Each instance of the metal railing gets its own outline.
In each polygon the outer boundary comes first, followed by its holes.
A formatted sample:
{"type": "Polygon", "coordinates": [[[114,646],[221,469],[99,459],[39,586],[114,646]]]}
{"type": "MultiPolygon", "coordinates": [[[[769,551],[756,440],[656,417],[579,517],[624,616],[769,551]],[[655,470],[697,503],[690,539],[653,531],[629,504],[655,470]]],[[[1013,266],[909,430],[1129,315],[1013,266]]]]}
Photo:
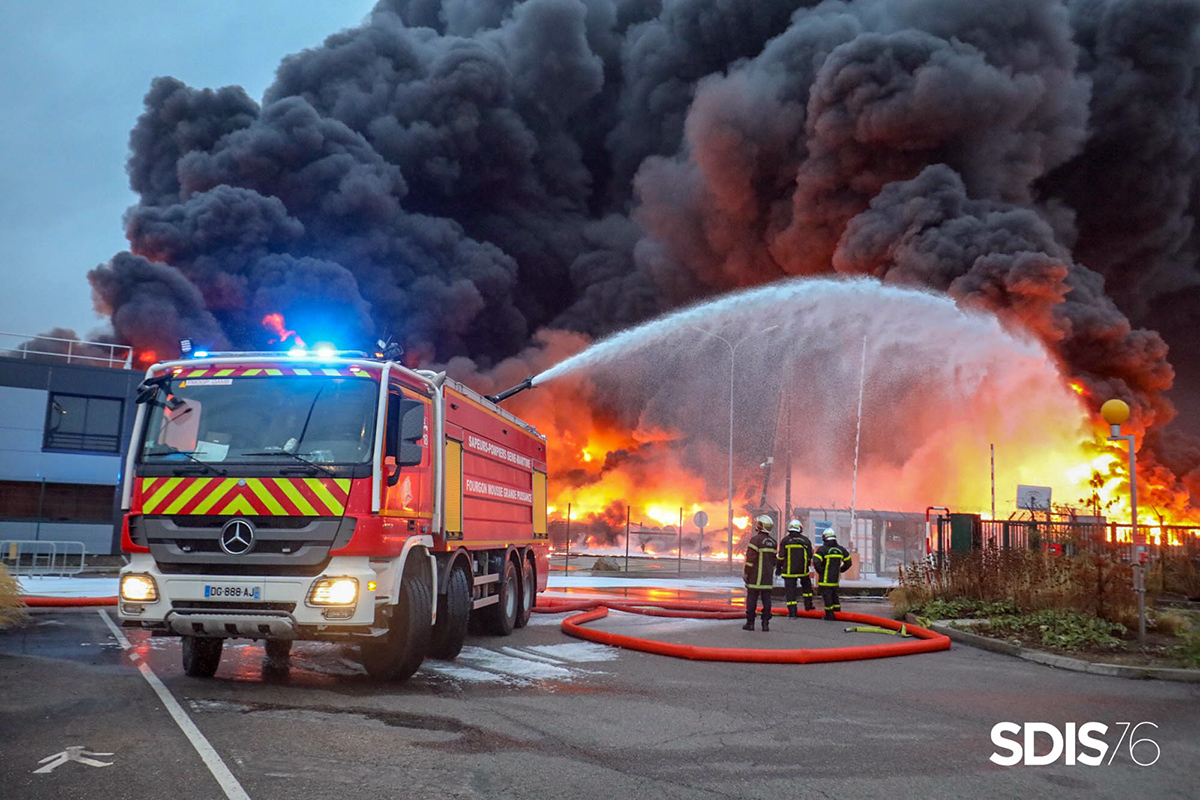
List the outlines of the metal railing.
{"type": "MultiPolygon", "coordinates": [[[[1106,522],[1076,522],[1065,520],[980,520],[972,532],[970,548],[1031,549],[1070,554],[1078,553],[1109,554],[1127,560],[1136,560],[1136,551],[1130,525],[1106,522]]],[[[1139,531],[1146,535],[1146,553],[1151,558],[1167,553],[1184,555],[1190,558],[1200,558],[1200,528],[1193,526],[1139,524],[1139,531]]],[[[952,550],[951,520],[940,516],[932,533],[931,552],[945,554],[952,550]]]]}
{"type": "Polygon", "coordinates": [[[80,573],[85,565],[86,550],[84,544],[78,541],[20,540],[0,540],[0,561],[11,573],[16,575],[68,577],[80,573]]]}
{"type": "Polygon", "coordinates": [[[0,356],[25,360],[50,361],[61,361],[68,364],[81,364],[87,366],[99,366],[123,369],[132,369],[133,347],[118,344],[38,335],[19,334],[0,331],[0,356]]]}

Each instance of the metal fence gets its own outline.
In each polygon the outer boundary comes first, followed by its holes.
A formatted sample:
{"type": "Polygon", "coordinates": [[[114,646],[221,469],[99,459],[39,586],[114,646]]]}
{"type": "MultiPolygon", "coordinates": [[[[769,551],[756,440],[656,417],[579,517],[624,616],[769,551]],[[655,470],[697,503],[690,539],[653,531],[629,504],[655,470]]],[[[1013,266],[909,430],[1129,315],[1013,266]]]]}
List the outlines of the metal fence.
{"type": "Polygon", "coordinates": [[[34,576],[71,576],[80,573],[84,568],[86,553],[84,543],[75,541],[18,540],[0,541],[0,562],[14,574],[34,576]]]}
{"type": "Polygon", "coordinates": [[[132,368],[132,347],[113,343],[88,341],[40,335],[33,336],[0,331],[0,356],[17,359],[128,369],[132,368]]]}
{"type": "MultiPolygon", "coordinates": [[[[1133,561],[1137,559],[1132,526],[1128,524],[1063,520],[979,520],[975,521],[970,534],[970,548],[1032,549],[1065,554],[1084,553],[1107,554],[1133,561]]],[[[1200,527],[1194,526],[1139,524],[1138,530],[1146,536],[1146,555],[1150,558],[1171,554],[1200,560],[1200,527]]],[[[952,546],[951,520],[939,516],[936,527],[931,530],[930,551],[941,555],[964,547],[952,546]]]]}

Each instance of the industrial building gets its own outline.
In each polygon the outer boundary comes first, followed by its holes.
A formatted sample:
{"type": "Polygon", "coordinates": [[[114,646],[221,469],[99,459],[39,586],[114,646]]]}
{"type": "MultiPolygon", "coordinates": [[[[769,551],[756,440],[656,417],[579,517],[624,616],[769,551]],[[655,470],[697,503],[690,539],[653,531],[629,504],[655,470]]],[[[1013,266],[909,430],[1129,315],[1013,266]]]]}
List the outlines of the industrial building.
{"type": "Polygon", "coordinates": [[[15,552],[14,542],[80,542],[88,555],[119,553],[119,487],[135,412],[135,393],[143,373],[131,368],[129,348],[46,337],[22,337],[0,333],[0,542],[7,542],[6,552],[15,552]]]}

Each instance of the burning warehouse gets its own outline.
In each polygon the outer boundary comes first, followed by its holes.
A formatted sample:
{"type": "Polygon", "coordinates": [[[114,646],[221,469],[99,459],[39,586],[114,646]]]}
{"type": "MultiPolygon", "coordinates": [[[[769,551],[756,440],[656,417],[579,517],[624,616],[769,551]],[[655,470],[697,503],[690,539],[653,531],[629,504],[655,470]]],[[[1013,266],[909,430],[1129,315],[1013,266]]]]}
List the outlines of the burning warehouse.
{"type": "Polygon", "coordinates": [[[1051,484],[1062,501],[1122,514],[1122,455],[1107,442],[1098,404],[1117,395],[1132,405],[1146,502],[1166,521],[1191,520],[1200,482],[1200,448],[1188,440],[1171,398],[1200,386],[1200,356],[1189,345],[1197,317],[1197,48],[1200,2],[1131,0],[715,3],[689,0],[529,0],[518,2],[382,0],[364,23],[284,60],[261,101],[234,87],[198,90],[170,77],[154,81],[130,138],[129,181],[139,200],[125,218],[130,248],[88,273],[97,305],[144,362],[176,355],[179,338],[255,350],[294,336],[354,347],[387,335],[404,345],[410,365],[442,368],[487,392],[553,370],[509,404],[551,436],[552,503],[602,527],[616,504],[668,510],[704,505],[719,527],[761,505],[764,463],[791,458],[787,476],[777,468],[766,499],[776,504],[786,477],[795,505],[848,504],[858,440],[858,501],[872,507],[916,511],[930,502],[986,509],[990,445],[995,443],[998,484],[1051,484]]]}

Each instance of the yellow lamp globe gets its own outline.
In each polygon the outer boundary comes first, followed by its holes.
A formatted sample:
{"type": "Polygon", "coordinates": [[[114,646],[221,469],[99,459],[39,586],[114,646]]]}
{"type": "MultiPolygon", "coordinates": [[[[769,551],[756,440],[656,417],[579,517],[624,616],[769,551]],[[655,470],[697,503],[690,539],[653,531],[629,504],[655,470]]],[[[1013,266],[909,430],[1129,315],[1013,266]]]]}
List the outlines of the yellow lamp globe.
{"type": "Polygon", "coordinates": [[[1130,415],[1130,410],[1128,405],[1124,401],[1117,399],[1110,399],[1103,404],[1101,408],[1101,413],[1106,422],[1110,425],[1120,425],[1127,421],[1130,415]]]}

